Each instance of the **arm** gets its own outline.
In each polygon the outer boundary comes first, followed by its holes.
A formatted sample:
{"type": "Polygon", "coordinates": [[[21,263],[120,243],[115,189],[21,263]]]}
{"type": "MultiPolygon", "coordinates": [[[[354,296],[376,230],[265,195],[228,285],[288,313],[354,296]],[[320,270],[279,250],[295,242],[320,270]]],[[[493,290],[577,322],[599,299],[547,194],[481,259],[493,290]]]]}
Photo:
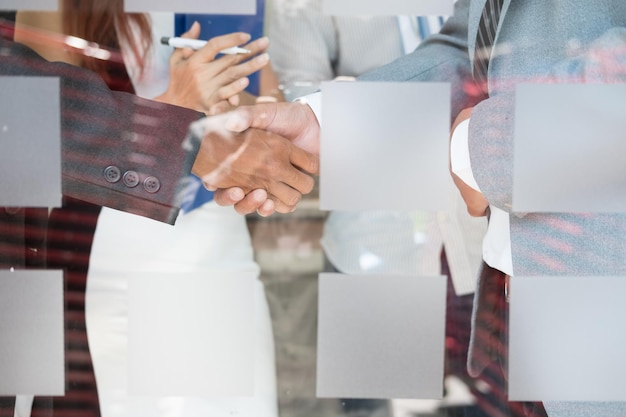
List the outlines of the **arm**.
{"type": "MultiPolygon", "coordinates": [[[[464,108],[470,107],[480,98],[468,93],[474,85],[467,49],[467,22],[469,7],[469,0],[459,0],[455,6],[455,14],[446,23],[439,34],[432,36],[412,53],[389,64],[366,74],[358,79],[377,81],[448,81],[452,83],[453,117],[464,108]]],[[[298,103],[278,103],[278,105],[256,106],[236,109],[228,126],[231,130],[240,132],[251,126],[272,131],[294,141],[295,144],[315,153],[319,151],[319,122],[310,108],[298,103]]],[[[255,206],[248,201],[243,200],[238,203],[240,212],[248,212],[258,209],[265,214],[271,214],[271,207],[255,206]]],[[[215,199],[218,204],[232,204],[232,200],[224,197],[227,191],[218,190],[215,199]]]]}
{"type": "MultiPolygon", "coordinates": [[[[490,203],[505,211],[511,211],[513,180],[513,150],[515,115],[515,98],[514,87],[520,80],[500,79],[501,88],[493,95],[479,104],[473,109],[469,132],[469,139],[471,162],[475,178],[482,192],[490,203]]],[[[626,82],[626,28],[612,28],[590,43],[582,53],[575,57],[559,60],[553,63],[547,73],[537,74],[522,81],[556,83],[621,83],[626,82]]]]}
{"type": "Polygon", "coordinates": [[[439,33],[431,35],[427,40],[421,43],[415,51],[390,63],[359,76],[357,80],[368,81],[402,81],[425,82],[451,82],[452,104],[451,122],[462,109],[472,107],[483,98],[481,94],[476,93],[468,52],[468,19],[470,0],[458,0],[455,4],[454,14],[447,20],[439,33]]]}
{"type": "Polygon", "coordinates": [[[182,191],[193,165],[195,174],[203,177],[224,166],[213,154],[220,145],[220,157],[235,155],[224,174],[213,179],[215,187],[240,186],[247,191],[254,188],[266,188],[287,199],[284,209],[288,210],[299,192],[311,191],[313,180],[292,166],[292,159],[300,168],[317,171],[317,157],[304,152],[299,152],[285,139],[253,131],[237,136],[235,141],[221,131],[215,130],[195,140],[183,140],[187,134],[190,123],[199,119],[203,115],[194,111],[139,98],[134,95],[110,91],[99,76],[87,70],[60,63],[48,63],[27,47],[0,39],[0,47],[6,52],[0,63],[0,75],[15,76],[52,76],[60,78],[61,89],[62,143],[62,182],[64,195],[167,222],[173,223],[178,213],[182,191]],[[262,138],[274,145],[266,149],[260,162],[272,168],[264,170],[252,165],[259,172],[250,172],[249,161],[259,149],[246,142],[261,142],[262,138]],[[128,171],[135,171],[139,180],[136,186],[127,186],[122,177],[128,171]]]}

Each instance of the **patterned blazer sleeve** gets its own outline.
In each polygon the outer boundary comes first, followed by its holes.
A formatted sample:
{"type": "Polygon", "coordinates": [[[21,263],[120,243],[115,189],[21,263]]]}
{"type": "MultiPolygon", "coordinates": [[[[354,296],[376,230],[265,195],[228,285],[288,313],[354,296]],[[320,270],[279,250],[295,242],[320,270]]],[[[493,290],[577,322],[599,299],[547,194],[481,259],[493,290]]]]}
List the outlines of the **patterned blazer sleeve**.
{"type": "Polygon", "coordinates": [[[44,60],[28,48],[10,41],[0,39],[0,48],[2,55],[0,62],[0,76],[51,76],[59,78],[61,95],[62,157],[62,194],[95,204],[133,213],[173,224],[178,213],[181,199],[181,190],[188,177],[199,146],[198,142],[185,141],[189,124],[204,115],[195,111],[142,99],[131,94],[111,91],[94,72],[61,63],[51,63],[44,60]]]}

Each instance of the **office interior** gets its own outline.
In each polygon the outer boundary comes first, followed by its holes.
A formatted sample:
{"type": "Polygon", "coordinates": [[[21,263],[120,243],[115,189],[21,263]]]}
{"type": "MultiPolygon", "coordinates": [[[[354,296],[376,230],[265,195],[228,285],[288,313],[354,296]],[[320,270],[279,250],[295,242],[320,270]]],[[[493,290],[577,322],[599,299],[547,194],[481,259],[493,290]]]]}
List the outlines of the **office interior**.
{"type": "MultiPolygon", "coordinates": [[[[125,0],[125,10],[146,15],[152,43],[144,71],[137,67],[139,55],[53,32],[59,27],[28,27],[40,16],[52,16],[64,0],[21,2],[0,2],[0,35],[39,51],[53,48],[48,60],[62,60],[67,50],[121,67],[132,94],[151,99],[168,88],[171,47],[161,37],[179,37],[197,21],[202,25],[200,40],[238,31],[251,33],[251,41],[269,35],[269,67],[274,66],[275,87],[263,91],[264,73],[250,74],[242,105],[296,101],[302,105],[321,104],[320,174],[292,213],[238,214],[232,206],[220,206],[197,178],[186,186],[181,210],[167,223],[97,204],[86,204],[63,195],[63,114],[58,78],[18,76],[5,69],[1,74],[0,117],[0,161],[0,412],[0,417],[50,416],[155,417],[478,417],[578,416],[581,409],[611,410],[611,416],[626,415],[623,346],[624,341],[621,269],[611,274],[589,267],[578,275],[566,273],[560,255],[605,265],[626,254],[626,242],[614,236],[607,258],[594,252],[593,241],[576,246],[570,239],[585,238],[585,225],[597,214],[611,218],[614,231],[626,230],[623,191],[626,173],[620,166],[623,84],[523,82],[517,91],[514,207],[509,207],[512,227],[538,214],[566,213],[570,220],[545,221],[545,239],[507,246],[513,257],[543,266],[543,274],[519,276],[491,268],[483,262],[488,224],[504,219],[492,209],[477,218],[470,215],[449,173],[450,84],[355,80],[360,74],[343,74],[324,79],[288,68],[299,63],[288,54],[312,52],[316,47],[305,43],[289,51],[286,46],[320,25],[317,41],[333,32],[329,72],[370,53],[367,48],[344,51],[363,32],[374,38],[393,27],[397,51],[382,58],[390,62],[406,55],[440,28],[463,0],[384,3],[329,0],[239,0],[235,2],[147,2],[125,0]],[[274,39],[269,25],[293,25],[294,35],[274,39]],[[568,142],[547,141],[557,134],[568,142]]],[[[108,165],[101,170],[106,181],[152,194],[159,192],[158,179],[108,165]]],[[[231,111],[239,104],[225,98],[211,112],[231,111]]],[[[209,61],[239,58],[218,49],[209,61]]],[[[620,62],[613,62],[612,74],[625,72],[620,62]]],[[[124,143],[141,142],[139,135],[128,134],[124,143]]],[[[93,123],[115,123],[94,113],[93,123]]],[[[138,37],[143,19],[130,24],[138,37]]],[[[0,60],[13,53],[2,43],[0,60]]],[[[576,54],[580,47],[573,38],[569,53],[576,54]]]]}

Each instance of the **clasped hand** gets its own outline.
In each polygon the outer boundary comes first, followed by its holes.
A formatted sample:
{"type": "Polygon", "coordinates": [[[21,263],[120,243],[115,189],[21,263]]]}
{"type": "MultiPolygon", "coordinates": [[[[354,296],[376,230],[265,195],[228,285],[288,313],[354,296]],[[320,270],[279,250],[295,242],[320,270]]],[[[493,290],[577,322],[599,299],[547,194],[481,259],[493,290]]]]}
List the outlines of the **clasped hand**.
{"type": "MultiPolygon", "coordinates": [[[[276,211],[282,213],[292,212],[303,195],[311,192],[314,186],[313,176],[319,174],[319,159],[317,153],[310,152],[297,145],[299,137],[290,135],[289,129],[272,128],[273,124],[262,125],[259,120],[269,121],[270,114],[266,110],[273,109],[274,105],[287,103],[270,103],[238,108],[233,112],[205,118],[193,124],[190,130],[194,136],[201,139],[201,145],[192,172],[200,178],[207,189],[216,191],[215,200],[219,205],[234,205],[238,213],[247,214],[256,210],[262,215],[268,215],[276,211]]],[[[276,123],[282,120],[272,118],[276,123]]]]}
{"type": "Polygon", "coordinates": [[[220,205],[234,205],[236,211],[241,214],[247,214],[256,211],[263,216],[268,216],[275,212],[286,213],[294,210],[302,195],[311,192],[314,186],[314,181],[311,175],[319,175],[319,124],[312,110],[307,104],[279,102],[258,104],[253,106],[242,106],[229,113],[205,120],[203,127],[210,127],[204,134],[203,146],[206,153],[217,152],[215,159],[208,166],[220,166],[211,172],[204,167],[198,166],[202,178],[206,187],[215,191],[215,201],[220,205]],[[221,145],[228,144],[221,151],[213,149],[216,141],[206,140],[212,137],[222,137],[221,145]],[[220,158],[224,155],[228,157],[221,165],[220,158]],[[227,147],[232,150],[224,152],[227,147]]]}

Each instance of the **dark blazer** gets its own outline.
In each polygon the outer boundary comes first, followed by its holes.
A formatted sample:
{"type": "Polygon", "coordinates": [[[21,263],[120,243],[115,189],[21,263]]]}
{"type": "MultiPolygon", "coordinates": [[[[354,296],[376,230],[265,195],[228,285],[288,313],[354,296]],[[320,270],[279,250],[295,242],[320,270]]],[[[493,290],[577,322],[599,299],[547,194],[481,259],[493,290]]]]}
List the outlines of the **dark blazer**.
{"type": "MultiPolygon", "coordinates": [[[[28,48],[0,36],[0,76],[52,76],[60,78],[63,207],[54,209],[49,215],[47,208],[0,208],[0,268],[50,268],[64,270],[65,383],[65,395],[60,397],[35,397],[32,415],[66,415],[71,410],[87,417],[100,417],[97,387],[93,372],[86,331],[84,307],[86,282],[92,239],[101,205],[119,209],[171,223],[175,221],[179,209],[181,189],[187,181],[198,147],[198,140],[186,139],[189,124],[204,115],[194,111],[140,99],[132,94],[110,90],[99,75],[83,69],[59,63],[49,63],[28,48]]],[[[0,397],[0,417],[13,415],[15,397],[0,397]]]]}
{"type": "Polygon", "coordinates": [[[92,203],[137,214],[173,224],[178,214],[181,199],[180,192],[188,177],[199,146],[197,142],[185,141],[189,125],[204,115],[195,111],[139,98],[131,94],[111,91],[97,74],[84,69],[61,63],[49,63],[25,46],[0,38],[0,76],[54,76],[60,79],[62,130],[62,186],[64,195],[92,203]]]}

